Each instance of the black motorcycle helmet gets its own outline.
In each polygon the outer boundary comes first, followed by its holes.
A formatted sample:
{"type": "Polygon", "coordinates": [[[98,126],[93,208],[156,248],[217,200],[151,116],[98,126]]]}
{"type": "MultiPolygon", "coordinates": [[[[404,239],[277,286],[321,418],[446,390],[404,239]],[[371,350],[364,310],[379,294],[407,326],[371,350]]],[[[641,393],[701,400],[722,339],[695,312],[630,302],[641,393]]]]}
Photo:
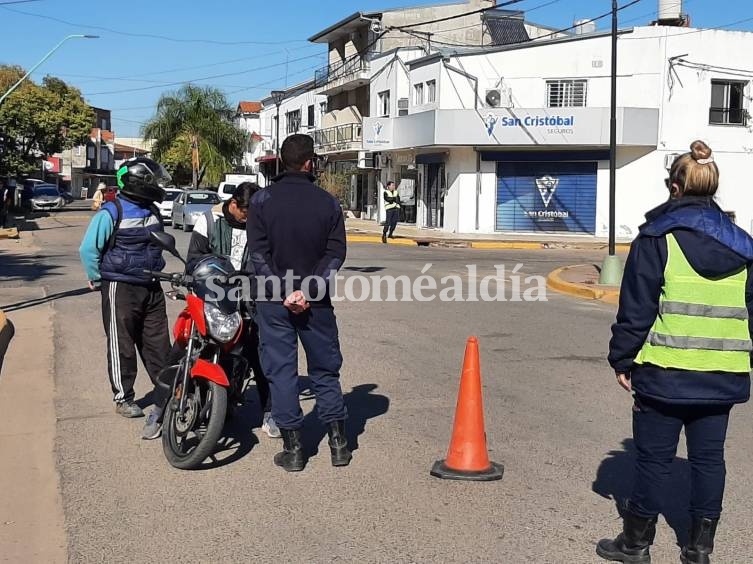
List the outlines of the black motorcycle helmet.
{"type": "Polygon", "coordinates": [[[220,255],[206,255],[188,264],[188,270],[193,279],[195,292],[197,296],[206,301],[219,306],[222,311],[228,308],[228,312],[233,311],[234,305],[226,300],[215,294],[220,286],[226,293],[230,288],[230,279],[237,274],[230,258],[220,255]],[[209,287],[210,279],[213,284],[213,288],[209,287]]]}
{"type": "Polygon", "coordinates": [[[165,192],[161,185],[167,185],[171,180],[171,176],[162,165],[151,159],[144,157],[137,157],[125,161],[118,170],[116,175],[118,187],[123,194],[140,201],[161,203],[164,199],[165,192]]]}

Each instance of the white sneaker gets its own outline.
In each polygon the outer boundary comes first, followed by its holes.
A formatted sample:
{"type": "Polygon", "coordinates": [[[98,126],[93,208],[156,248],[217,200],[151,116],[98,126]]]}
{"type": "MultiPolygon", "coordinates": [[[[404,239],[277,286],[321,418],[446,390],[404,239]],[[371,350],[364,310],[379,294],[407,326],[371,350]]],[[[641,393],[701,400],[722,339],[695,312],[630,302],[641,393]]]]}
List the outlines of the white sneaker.
{"type": "Polygon", "coordinates": [[[272,438],[281,438],[281,434],[279,429],[277,425],[272,417],[270,412],[265,412],[263,418],[262,430],[267,433],[268,436],[272,438]]]}

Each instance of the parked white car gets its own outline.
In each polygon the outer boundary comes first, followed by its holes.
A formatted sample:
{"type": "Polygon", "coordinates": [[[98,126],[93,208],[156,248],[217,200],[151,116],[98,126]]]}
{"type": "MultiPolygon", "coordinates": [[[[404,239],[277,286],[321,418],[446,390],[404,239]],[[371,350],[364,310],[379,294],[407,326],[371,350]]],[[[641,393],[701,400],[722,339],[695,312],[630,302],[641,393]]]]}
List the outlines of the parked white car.
{"type": "Polygon", "coordinates": [[[217,192],[222,201],[226,201],[230,199],[232,195],[236,188],[237,184],[223,181],[219,186],[217,192]]]}
{"type": "Polygon", "coordinates": [[[160,211],[160,214],[164,222],[172,222],[172,217],[173,203],[183,192],[183,190],[169,188],[165,190],[166,195],[164,201],[156,205],[160,211]]]}

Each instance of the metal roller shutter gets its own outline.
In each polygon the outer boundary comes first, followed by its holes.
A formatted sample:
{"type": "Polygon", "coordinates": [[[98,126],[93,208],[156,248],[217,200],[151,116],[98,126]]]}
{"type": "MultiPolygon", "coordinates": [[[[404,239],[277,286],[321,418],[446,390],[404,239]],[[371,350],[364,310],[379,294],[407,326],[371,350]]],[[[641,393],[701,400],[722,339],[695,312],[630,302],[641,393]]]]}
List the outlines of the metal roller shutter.
{"type": "Polygon", "coordinates": [[[496,230],[503,231],[533,232],[550,231],[595,234],[597,162],[497,162],[497,189],[496,230]]]}

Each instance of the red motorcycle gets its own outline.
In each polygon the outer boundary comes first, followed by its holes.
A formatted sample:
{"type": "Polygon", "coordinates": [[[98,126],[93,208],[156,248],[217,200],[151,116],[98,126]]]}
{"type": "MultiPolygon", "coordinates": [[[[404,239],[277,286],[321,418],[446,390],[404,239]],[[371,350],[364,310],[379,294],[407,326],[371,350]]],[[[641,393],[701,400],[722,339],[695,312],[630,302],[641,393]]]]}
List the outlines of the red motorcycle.
{"type": "MultiPolygon", "coordinates": [[[[240,290],[230,281],[237,274],[229,258],[210,254],[187,267],[183,273],[149,272],[156,279],[169,282],[173,289],[165,294],[172,299],[186,301],[186,306],[174,324],[174,343],[168,368],[161,374],[159,385],[171,389],[163,416],[162,439],[164,454],[171,465],[180,469],[194,469],[199,467],[205,459],[214,453],[229,411],[228,406],[242,405],[245,390],[251,379],[247,362],[240,353],[240,341],[244,331],[248,329],[248,315],[244,320],[240,290]]],[[[186,264],[176,249],[175,240],[170,234],[160,232],[151,234],[153,241],[186,264]]]]}

